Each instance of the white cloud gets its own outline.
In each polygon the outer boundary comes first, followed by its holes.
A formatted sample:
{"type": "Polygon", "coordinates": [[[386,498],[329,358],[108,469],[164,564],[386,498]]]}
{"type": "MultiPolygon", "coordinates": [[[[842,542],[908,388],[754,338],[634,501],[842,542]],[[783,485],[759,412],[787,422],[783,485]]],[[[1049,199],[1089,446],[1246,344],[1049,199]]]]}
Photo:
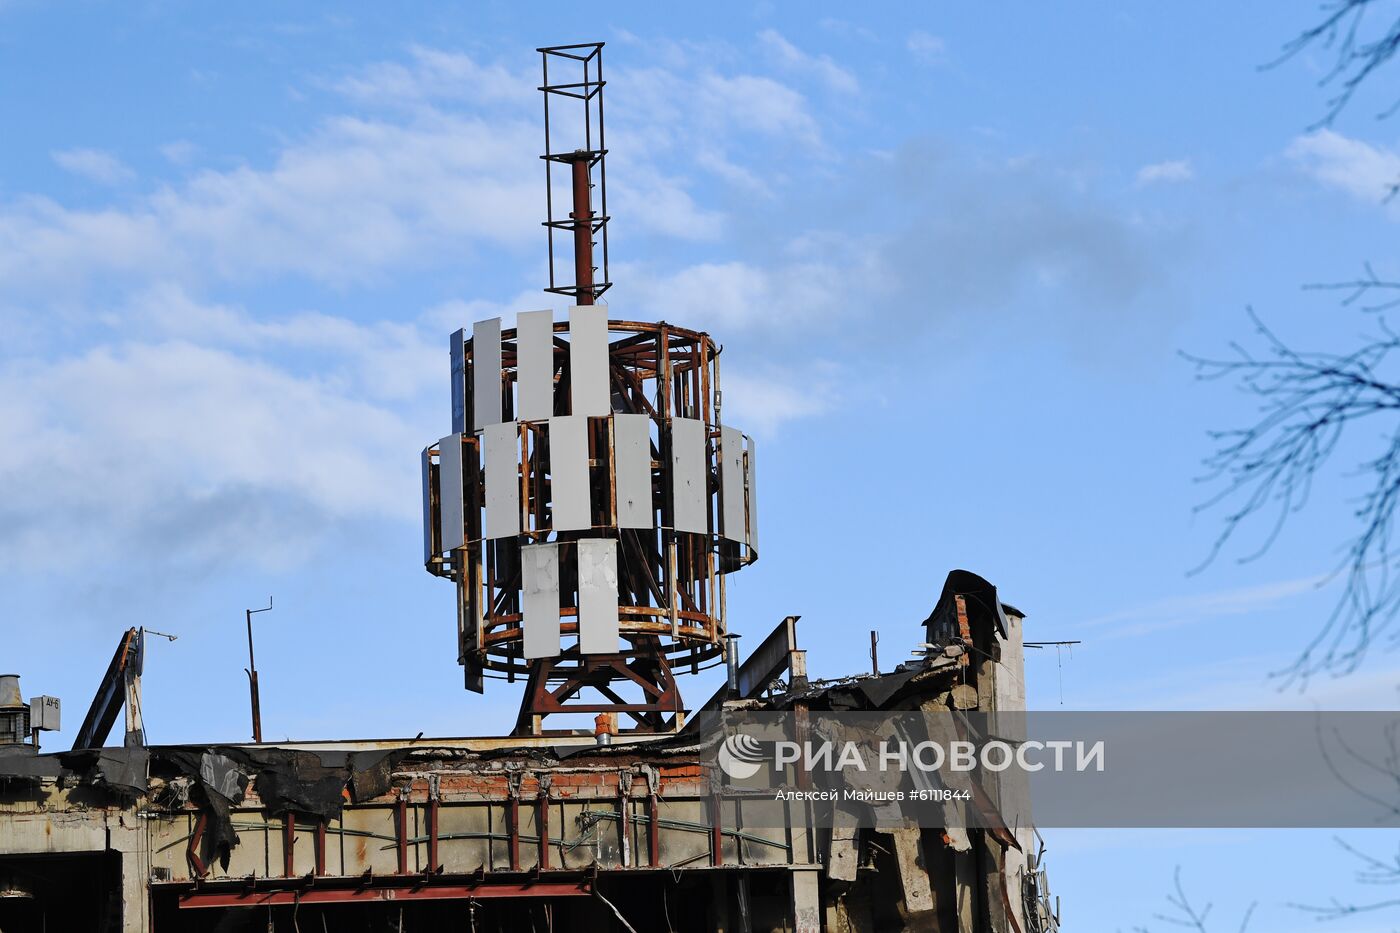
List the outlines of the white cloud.
{"type": "Polygon", "coordinates": [[[77,148],[52,152],[51,157],[58,166],[75,175],[103,185],[118,185],[134,178],[134,172],[120,160],[110,153],[100,150],[88,148],[77,148]]]}
{"type": "Polygon", "coordinates": [[[1194,170],[1190,160],[1186,159],[1165,161],[1146,165],[1140,168],[1136,175],[1136,181],[1139,186],[1143,186],[1158,183],[1173,183],[1189,181],[1194,178],[1194,170]]]}
{"type": "Polygon", "coordinates": [[[1395,185],[1400,184],[1400,152],[1354,139],[1327,128],[1295,139],[1285,153],[1322,185],[1342,191],[1366,203],[1379,204],[1385,200],[1395,185]]]}
{"type": "Polygon", "coordinates": [[[174,165],[185,165],[191,161],[198,151],[198,147],[192,142],[185,140],[175,140],[159,147],[160,154],[168,161],[174,165]]]}
{"type": "Polygon", "coordinates": [[[182,184],[163,187],[128,209],[71,209],[45,198],[31,198],[0,208],[0,276],[12,286],[67,286],[95,275],[114,275],[137,281],[174,276],[186,281],[249,280],[291,273],[339,286],[367,280],[389,268],[413,264],[484,241],[523,244],[538,237],[539,181],[535,162],[521,155],[537,149],[536,128],[526,121],[508,122],[425,114],[406,122],[339,117],[325,120],[309,137],[282,150],[271,167],[200,172],[182,184]]]}
{"type": "Polygon", "coordinates": [[[944,39],[920,30],[916,30],[907,37],[906,44],[907,49],[916,57],[929,62],[935,62],[941,60],[945,54],[946,44],[944,39]]]}
{"type": "Polygon", "coordinates": [[[781,64],[797,72],[813,75],[831,90],[849,94],[859,91],[859,82],[853,73],[837,64],[828,55],[813,55],[803,52],[775,30],[769,28],[759,33],[758,38],[766,50],[781,64]]]}
{"type": "Polygon", "coordinates": [[[0,487],[11,491],[0,506],[0,553],[8,565],[60,566],[75,549],[183,565],[242,559],[271,564],[308,558],[297,547],[322,540],[336,524],[371,516],[412,520],[417,480],[413,453],[424,441],[401,414],[317,374],[298,376],[260,360],[181,339],[104,346],[60,359],[10,361],[0,368],[0,487]]]}
{"type": "Polygon", "coordinates": [[[519,105],[537,105],[539,94],[537,90],[539,75],[534,69],[513,71],[498,63],[485,64],[466,54],[417,46],[409,48],[409,62],[382,61],[331,83],[334,89],[359,102],[398,107],[421,106],[434,101],[468,101],[477,106],[504,102],[519,105]]]}
{"type": "Polygon", "coordinates": [[[830,411],[836,403],[839,372],[833,363],[817,361],[799,368],[768,367],[751,370],[742,366],[726,370],[724,374],[724,409],[726,422],[738,425],[741,429],[760,436],[771,435],[787,422],[815,416],[830,411]]]}

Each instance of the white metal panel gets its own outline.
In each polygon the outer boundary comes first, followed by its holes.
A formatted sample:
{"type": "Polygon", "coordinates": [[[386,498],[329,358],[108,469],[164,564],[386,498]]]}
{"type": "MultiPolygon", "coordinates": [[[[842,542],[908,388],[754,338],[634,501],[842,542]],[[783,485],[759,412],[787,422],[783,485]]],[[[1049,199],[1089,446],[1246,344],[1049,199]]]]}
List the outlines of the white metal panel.
{"type": "Polygon", "coordinates": [[[747,438],[746,481],[748,493],[747,502],[747,522],[748,532],[747,543],[752,550],[757,551],[758,545],[757,500],[756,489],[756,457],[755,442],[753,437],[747,438]]]}
{"type": "Polygon", "coordinates": [[[742,435],[736,428],[720,426],[720,463],[721,534],[730,541],[743,542],[746,536],[745,529],[744,461],[742,435]]]}
{"type": "Polygon", "coordinates": [[[452,434],[439,440],[439,452],[440,546],[445,553],[465,545],[463,452],[462,434],[452,434]]]}
{"type": "Polygon", "coordinates": [[[671,463],[673,528],[678,531],[704,534],[709,532],[708,511],[708,492],[706,484],[708,461],[706,427],[704,422],[696,419],[674,418],[671,422],[671,463]]]}
{"type": "Polygon", "coordinates": [[[617,414],[613,416],[614,454],[614,469],[616,480],[617,524],[621,528],[650,529],[654,527],[654,512],[652,496],[651,446],[650,439],[651,417],[643,414],[617,414]]]}
{"type": "Polygon", "coordinates": [[[554,393],[553,310],[520,312],[517,316],[517,416],[519,420],[540,420],[550,418],[554,413],[553,397],[554,393]]]}
{"type": "Polygon", "coordinates": [[[602,416],[610,413],[607,305],[574,306],[570,312],[570,354],[572,415],[581,415],[602,416]]]}
{"type": "Polygon", "coordinates": [[[501,321],[499,317],[477,322],[473,325],[472,354],[473,386],[473,426],[477,431],[502,421],[502,401],[501,382],[502,374],[501,321]]]}
{"type": "Polygon", "coordinates": [[[521,529],[519,463],[520,446],[517,421],[485,426],[482,437],[485,479],[485,538],[498,539],[519,535],[521,529]]]}
{"type": "Polygon", "coordinates": [[[531,659],[557,656],[561,649],[560,618],[560,591],[558,545],[550,543],[522,547],[522,575],[523,655],[525,659],[531,659]]]}
{"type": "Polygon", "coordinates": [[[588,418],[581,416],[551,417],[549,424],[550,474],[553,517],[552,527],[555,532],[586,530],[592,526],[588,447],[588,418]]]}
{"type": "Polygon", "coordinates": [[[612,653],[617,651],[619,634],[617,556],[615,539],[585,538],[577,541],[579,588],[579,625],[580,651],[585,654],[612,653]]]}
{"type": "Polygon", "coordinates": [[[432,503],[433,490],[430,451],[431,445],[421,451],[421,460],[423,535],[423,560],[426,565],[438,554],[434,542],[437,522],[433,512],[432,503]]]}
{"type": "Polygon", "coordinates": [[[466,433],[469,429],[466,419],[466,388],[465,329],[459,329],[450,336],[450,355],[452,379],[451,395],[452,405],[452,425],[451,430],[455,433],[466,433]]]}

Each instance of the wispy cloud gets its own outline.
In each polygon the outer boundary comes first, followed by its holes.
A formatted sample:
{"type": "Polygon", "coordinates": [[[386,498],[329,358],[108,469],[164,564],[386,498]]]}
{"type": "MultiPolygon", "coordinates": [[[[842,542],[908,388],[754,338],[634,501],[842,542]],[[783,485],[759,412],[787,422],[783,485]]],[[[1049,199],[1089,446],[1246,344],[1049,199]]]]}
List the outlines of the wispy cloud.
{"type": "Polygon", "coordinates": [[[935,62],[943,60],[946,50],[946,44],[944,39],[921,30],[916,30],[906,38],[906,47],[911,54],[920,59],[927,62],[935,62]]]}
{"type": "MultiPolygon", "coordinates": [[[[1324,186],[1342,191],[1363,202],[1373,204],[1384,203],[1400,180],[1400,151],[1351,138],[1327,128],[1295,139],[1285,153],[1308,174],[1324,186]]],[[[1400,217],[1400,204],[1392,203],[1391,216],[1400,217]]]]}
{"type": "Polygon", "coordinates": [[[1144,186],[1160,183],[1177,183],[1191,180],[1196,176],[1190,159],[1179,159],[1160,162],[1142,166],[1136,174],[1136,181],[1139,186],[1144,186]]]}
{"type": "Polygon", "coordinates": [[[852,72],[837,64],[829,55],[812,55],[801,50],[774,29],[761,31],[758,37],[763,48],[781,64],[789,69],[814,76],[831,90],[849,94],[859,90],[859,82],[852,72]]]}
{"type": "Polygon", "coordinates": [[[1314,591],[1330,578],[1326,575],[1313,575],[1244,587],[1166,598],[1089,618],[1079,623],[1085,629],[1113,628],[1111,633],[1096,638],[1134,636],[1197,624],[1216,618],[1251,614],[1279,606],[1294,598],[1314,591]]]}
{"type": "Polygon", "coordinates": [[[103,185],[116,185],[129,181],[135,177],[134,172],[119,159],[110,153],[101,150],[88,148],[76,148],[51,152],[51,157],[58,166],[75,175],[103,185]]]}

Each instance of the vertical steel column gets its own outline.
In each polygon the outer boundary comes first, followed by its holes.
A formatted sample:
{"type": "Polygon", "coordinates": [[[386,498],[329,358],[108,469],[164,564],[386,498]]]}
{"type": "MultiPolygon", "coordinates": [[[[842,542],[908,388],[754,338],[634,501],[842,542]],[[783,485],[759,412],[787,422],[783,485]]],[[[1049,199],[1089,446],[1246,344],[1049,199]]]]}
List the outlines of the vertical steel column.
{"type": "Polygon", "coordinates": [[[576,295],[576,302],[580,305],[594,305],[594,288],[592,246],[593,231],[589,166],[589,155],[581,152],[571,163],[573,210],[570,215],[573,225],[576,295]]]}

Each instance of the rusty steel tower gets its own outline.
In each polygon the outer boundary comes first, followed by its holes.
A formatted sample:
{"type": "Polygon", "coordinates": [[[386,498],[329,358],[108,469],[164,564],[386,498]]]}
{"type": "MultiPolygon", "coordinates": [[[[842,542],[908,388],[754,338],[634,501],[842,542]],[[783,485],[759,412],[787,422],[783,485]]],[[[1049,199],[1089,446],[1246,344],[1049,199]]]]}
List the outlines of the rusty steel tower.
{"type": "Polygon", "coordinates": [[[526,681],[515,734],[546,734],[545,718],[564,713],[622,714],[619,732],[666,732],[681,728],[685,712],[673,673],[723,663],[728,649],[725,576],[757,560],[754,440],[721,419],[719,348],[707,333],[669,324],[615,319],[598,299],[609,288],[602,43],[541,48],[542,55],[549,267],[548,293],[572,297],[565,321],[552,310],[521,311],[511,328],[495,317],[451,335],[452,432],[423,451],[425,566],[456,583],[459,651],[468,689],[482,693],[486,677],[526,681]],[[556,239],[572,240],[572,276],[556,272],[556,239]],[[564,68],[582,80],[557,81],[564,68]],[[569,204],[567,217],[556,212],[559,201],[569,204]]]}

